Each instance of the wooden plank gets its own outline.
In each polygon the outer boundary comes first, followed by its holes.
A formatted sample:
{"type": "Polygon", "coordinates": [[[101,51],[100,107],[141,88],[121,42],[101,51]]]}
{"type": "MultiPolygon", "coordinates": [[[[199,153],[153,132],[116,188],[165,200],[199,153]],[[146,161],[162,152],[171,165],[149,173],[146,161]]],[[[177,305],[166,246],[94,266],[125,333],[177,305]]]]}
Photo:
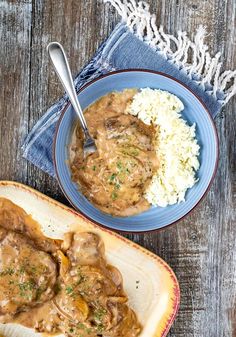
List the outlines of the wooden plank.
{"type": "MultiPolygon", "coordinates": [[[[164,258],[174,269],[180,282],[182,298],[179,314],[169,336],[192,336],[196,337],[231,336],[236,336],[235,326],[236,318],[235,312],[236,302],[236,256],[235,197],[235,126],[234,99],[224,108],[224,118],[217,118],[216,123],[219,134],[221,155],[218,173],[210,192],[203,202],[196,208],[194,212],[179,224],[155,234],[148,234],[142,239],[135,235],[134,239],[164,258]]],[[[180,29],[187,31],[191,37],[199,24],[203,24],[208,30],[207,42],[212,52],[222,51],[224,55],[224,65],[226,69],[236,67],[235,20],[235,1],[179,1],[163,1],[158,5],[155,0],[151,2],[153,11],[157,13],[158,23],[163,25],[167,31],[173,33],[180,29]]]]}
{"type": "MultiPolygon", "coordinates": [[[[32,42],[31,83],[30,110],[30,126],[31,128],[49,106],[62,95],[63,90],[57,78],[49,61],[46,51],[46,47],[48,43],[54,40],[58,41],[62,43],[68,55],[69,60],[73,73],[78,73],[81,67],[89,61],[99,45],[108,34],[114,26],[114,17],[108,15],[108,7],[103,5],[100,1],[55,0],[47,1],[38,0],[34,1],[33,10],[32,42]]],[[[56,181],[30,164],[29,163],[28,184],[47,194],[67,203],[61,192],[56,181]]]]}
{"type": "Polygon", "coordinates": [[[20,0],[16,2],[0,1],[0,34],[1,38],[0,59],[0,130],[0,179],[16,180],[26,182],[27,180],[27,162],[22,160],[20,148],[22,143],[23,137],[28,133],[29,86],[30,88],[30,79],[29,75],[31,32],[31,1],[20,0]]]}
{"type": "MultiPolygon", "coordinates": [[[[31,17],[29,1],[2,1],[1,5],[4,9],[0,24],[3,41],[3,46],[0,52],[4,61],[1,66],[5,86],[0,88],[1,106],[0,117],[0,152],[1,164],[0,178],[5,179],[18,179],[57,199],[67,203],[55,181],[29,163],[28,173],[26,163],[21,159],[19,148],[20,141],[27,131],[28,123],[30,129],[51,103],[61,96],[62,90],[49,62],[46,53],[46,44],[55,39],[64,45],[69,57],[73,72],[76,73],[91,57],[99,45],[111,31],[118,20],[115,10],[103,5],[99,0],[34,0],[32,11],[32,39],[31,58],[29,54],[31,17]]],[[[218,118],[216,123],[219,134],[221,155],[219,167],[215,181],[207,197],[189,216],[178,224],[158,232],[142,235],[128,235],[128,237],[164,258],[173,268],[180,282],[182,297],[179,314],[168,336],[175,337],[236,337],[236,244],[235,199],[236,191],[235,134],[235,98],[224,108],[224,117],[218,118]]],[[[192,36],[199,24],[205,25],[210,33],[206,38],[212,52],[223,51],[225,68],[236,68],[236,23],[235,19],[236,5],[235,0],[187,0],[159,0],[161,1],[149,0],[153,12],[157,14],[157,22],[164,25],[167,32],[173,33],[180,29],[185,30],[192,36]]]]}

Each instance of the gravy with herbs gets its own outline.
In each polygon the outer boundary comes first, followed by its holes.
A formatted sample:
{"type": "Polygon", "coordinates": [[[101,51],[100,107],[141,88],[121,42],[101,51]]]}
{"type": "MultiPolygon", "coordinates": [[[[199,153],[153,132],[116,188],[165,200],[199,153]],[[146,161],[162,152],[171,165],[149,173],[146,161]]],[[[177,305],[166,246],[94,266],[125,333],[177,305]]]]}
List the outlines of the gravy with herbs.
{"type": "Polygon", "coordinates": [[[84,112],[88,127],[92,136],[95,140],[98,151],[85,158],[83,154],[83,134],[79,125],[76,126],[70,148],[70,164],[72,175],[72,180],[78,184],[81,191],[97,208],[106,213],[116,216],[128,216],[136,214],[146,210],[150,207],[149,203],[144,199],[144,192],[150,182],[153,175],[157,171],[158,163],[154,146],[155,131],[153,126],[146,125],[136,117],[125,113],[127,107],[136,93],[137,89],[127,89],[122,92],[114,92],[107,94],[91,105],[84,112]]]}
{"type": "Polygon", "coordinates": [[[39,225],[22,209],[7,199],[0,198],[0,323],[17,323],[34,329],[38,332],[45,333],[52,335],[63,333],[66,337],[95,337],[99,336],[114,337],[138,337],[141,331],[141,327],[134,312],[127,304],[128,299],[124,291],[122,277],[118,269],[108,264],[105,257],[105,248],[103,242],[97,234],[86,232],[71,232],[64,235],[64,240],[53,240],[45,237],[41,231],[39,225]]]}

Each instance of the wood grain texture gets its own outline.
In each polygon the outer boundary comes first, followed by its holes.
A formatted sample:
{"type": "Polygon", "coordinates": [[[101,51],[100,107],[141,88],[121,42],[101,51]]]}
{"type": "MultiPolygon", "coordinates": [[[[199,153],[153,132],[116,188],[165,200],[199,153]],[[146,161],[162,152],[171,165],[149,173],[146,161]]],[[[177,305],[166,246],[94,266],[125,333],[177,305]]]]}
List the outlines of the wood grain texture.
{"type": "Polygon", "coordinates": [[[26,182],[27,170],[27,163],[22,160],[20,150],[22,139],[28,131],[29,100],[30,72],[30,52],[31,30],[31,10],[32,6],[31,1],[27,1],[22,0],[17,2],[0,1],[0,34],[1,38],[0,57],[0,147],[0,161],[1,165],[0,176],[6,179],[15,179],[26,182]]]}
{"type": "MultiPolygon", "coordinates": [[[[73,72],[76,73],[91,57],[99,45],[108,35],[119,20],[114,10],[109,5],[104,6],[99,0],[6,0],[0,2],[1,13],[0,22],[1,41],[0,58],[1,62],[0,109],[0,178],[21,181],[67,204],[58,186],[57,182],[21,158],[20,145],[25,135],[52,102],[59,98],[62,92],[61,87],[48,61],[45,48],[48,42],[56,39],[63,44],[69,56],[73,72]]],[[[131,239],[156,253],[168,262],[175,272],[180,282],[182,299],[179,314],[169,334],[172,337],[236,337],[236,201],[236,168],[235,113],[236,99],[234,98],[224,109],[222,114],[216,121],[220,142],[220,161],[216,178],[208,195],[196,209],[185,219],[177,224],[156,233],[141,235],[127,235],[131,239]]],[[[194,33],[199,24],[203,24],[208,30],[207,41],[212,52],[222,51],[225,69],[236,68],[236,0],[149,0],[151,11],[157,15],[157,23],[164,25],[167,32],[173,33],[179,30],[186,30],[190,36],[194,33]]]]}

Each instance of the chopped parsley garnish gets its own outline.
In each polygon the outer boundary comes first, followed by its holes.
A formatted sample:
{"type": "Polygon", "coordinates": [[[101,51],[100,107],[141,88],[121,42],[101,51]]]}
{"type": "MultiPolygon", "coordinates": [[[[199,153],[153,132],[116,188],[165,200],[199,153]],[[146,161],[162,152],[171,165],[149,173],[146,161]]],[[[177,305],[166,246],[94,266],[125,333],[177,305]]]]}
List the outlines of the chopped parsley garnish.
{"type": "Polygon", "coordinates": [[[13,268],[9,267],[10,268],[7,268],[4,270],[0,272],[0,276],[5,276],[9,275],[12,276],[15,272],[13,268]]]}
{"type": "Polygon", "coordinates": [[[20,291],[20,295],[21,297],[30,298],[32,295],[33,290],[36,289],[36,285],[34,281],[32,280],[24,282],[18,284],[19,289],[20,291]]]}
{"type": "Polygon", "coordinates": [[[66,289],[66,293],[68,294],[72,294],[73,292],[73,287],[71,286],[67,286],[66,289]]]}
{"type": "Polygon", "coordinates": [[[107,310],[103,308],[98,308],[100,309],[96,309],[94,312],[95,319],[96,318],[98,318],[100,321],[107,312],[107,310]]]}
{"type": "Polygon", "coordinates": [[[87,328],[86,325],[82,323],[78,323],[77,326],[78,329],[82,329],[86,331],[86,333],[90,334],[92,331],[92,329],[91,328],[87,328]]]}
{"type": "Polygon", "coordinates": [[[123,177],[124,179],[124,174],[129,175],[131,173],[129,169],[129,168],[124,166],[121,161],[118,161],[117,164],[116,164],[119,171],[118,174],[120,178],[123,177]]]}
{"type": "Polygon", "coordinates": [[[80,267],[78,267],[77,272],[78,277],[79,277],[78,281],[74,284],[75,286],[80,284],[84,282],[84,280],[85,282],[87,278],[82,274],[80,267]]]}
{"type": "Polygon", "coordinates": [[[79,275],[79,279],[76,283],[76,285],[80,285],[82,283],[86,280],[86,277],[83,275],[79,275]]]}
{"type": "Polygon", "coordinates": [[[9,275],[13,275],[14,273],[14,269],[12,268],[8,268],[8,273],[9,275]]]}
{"type": "Polygon", "coordinates": [[[139,151],[136,149],[134,149],[131,153],[131,155],[136,156],[140,155],[139,154],[139,151]]]}
{"type": "Polygon", "coordinates": [[[111,197],[113,201],[117,199],[118,197],[117,193],[113,191],[111,197]]]}
{"type": "Polygon", "coordinates": [[[84,329],[87,327],[82,323],[78,323],[77,326],[79,329],[84,329]]]}
{"type": "Polygon", "coordinates": [[[119,161],[117,163],[117,168],[120,170],[122,170],[123,166],[122,167],[122,163],[123,162],[119,161]]]}
{"type": "Polygon", "coordinates": [[[103,308],[99,308],[94,311],[94,318],[95,322],[97,325],[97,330],[100,332],[102,332],[104,328],[103,324],[103,320],[104,316],[107,312],[107,310],[103,308]]]}
{"type": "Polygon", "coordinates": [[[44,289],[40,287],[36,290],[36,300],[39,300],[41,296],[44,291],[44,289]]]}
{"type": "Polygon", "coordinates": [[[96,169],[96,166],[95,165],[92,167],[93,171],[97,170],[96,169]]]}
{"type": "MultiPolygon", "coordinates": [[[[37,271],[37,268],[34,266],[31,267],[31,272],[34,273],[38,272],[37,271]]],[[[43,270],[43,272],[46,272],[47,271],[47,267],[46,269],[45,267],[46,270],[43,270]]]]}
{"type": "Polygon", "coordinates": [[[97,326],[97,331],[100,333],[102,333],[104,329],[104,326],[101,324],[97,326]]]}
{"type": "Polygon", "coordinates": [[[23,282],[18,284],[19,289],[22,291],[31,291],[35,288],[35,284],[34,281],[26,281],[28,282],[23,282]]]}
{"type": "Polygon", "coordinates": [[[112,182],[114,181],[117,175],[115,174],[117,173],[113,173],[109,178],[109,181],[112,182]]]}

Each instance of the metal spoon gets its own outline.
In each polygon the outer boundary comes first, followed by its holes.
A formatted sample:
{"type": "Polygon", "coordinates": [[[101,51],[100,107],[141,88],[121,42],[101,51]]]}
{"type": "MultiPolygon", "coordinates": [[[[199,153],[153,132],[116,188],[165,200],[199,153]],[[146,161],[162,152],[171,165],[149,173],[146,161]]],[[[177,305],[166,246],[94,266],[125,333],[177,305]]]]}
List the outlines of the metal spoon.
{"type": "Polygon", "coordinates": [[[84,117],[74,86],[70,68],[68,62],[68,61],[63,48],[62,45],[57,42],[52,42],[46,47],[57,74],[64,88],[68,95],[72,105],[74,109],[78,116],[82,129],[84,133],[85,139],[83,147],[84,155],[85,156],[94,152],[98,150],[97,149],[94,139],[90,135],[85,118],[84,117]]]}

